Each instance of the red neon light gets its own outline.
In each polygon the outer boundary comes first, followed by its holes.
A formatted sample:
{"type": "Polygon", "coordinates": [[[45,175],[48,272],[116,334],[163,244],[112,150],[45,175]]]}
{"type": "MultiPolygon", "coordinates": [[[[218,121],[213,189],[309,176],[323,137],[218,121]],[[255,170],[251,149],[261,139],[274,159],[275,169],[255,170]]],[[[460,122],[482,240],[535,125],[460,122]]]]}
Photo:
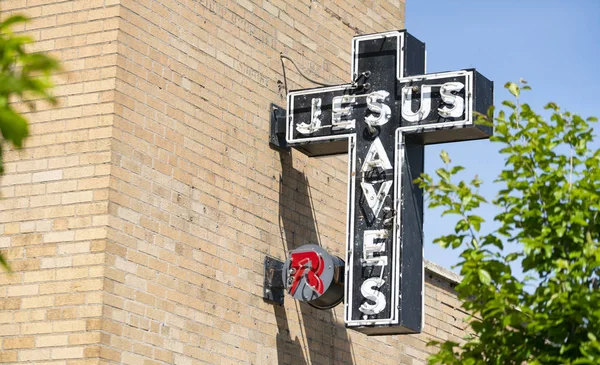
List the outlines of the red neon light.
{"type": "Polygon", "coordinates": [[[291,263],[290,267],[295,270],[295,272],[292,285],[290,289],[290,294],[294,295],[298,285],[304,276],[306,277],[306,282],[313,290],[319,294],[323,294],[324,290],[324,285],[320,277],[324,269],[324,262],[322,257],[313,251],[302,252],[292,253],[291,258],[291,263]]]}

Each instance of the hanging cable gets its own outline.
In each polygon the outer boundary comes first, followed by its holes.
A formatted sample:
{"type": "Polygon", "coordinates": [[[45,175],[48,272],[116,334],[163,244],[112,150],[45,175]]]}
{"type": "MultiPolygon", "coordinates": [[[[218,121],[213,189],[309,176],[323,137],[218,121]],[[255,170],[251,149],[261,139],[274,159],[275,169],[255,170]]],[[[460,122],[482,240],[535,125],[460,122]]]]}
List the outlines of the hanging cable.
{"type": "Polygon", "coordinates": [[[282,67],[283,76],[284,84],[285,95],[287,95],[288,94],[287,79],[285,65],[283,61],[283,57],[284,57],[282,53],[280,53],[280,59],[282,67]]]}
{"type": "Polygon", "coordinates": [[[301,76],[310,82],[318,85],[328,87],[333,86],[337,86],[339,85],[332,84],[328,84],[314,80],[304,74],[302,71],[291,58],[287,56],[282,53],[280,53],[280,57],[282,65],[283,71],[285,90],[286,88],[286,93],[288,92],[287,87],[287,81],[285,73],[285,65],[283,61],[283,59],[285,59],[291,62],[301,76]]]}
{"type": "MultiPolygon", "coordinates": [[[[283,61],[285,59],[291,62],[301,76],[310,82],[321,86],[328,87],[340,86],[336,84],[329,84],[317,81],[305,75],[302,71],[291,58],[287,56],[280,52],[280,59],[282,67],[283,75],[283,86],[287,95],[288,91],[287,80],[285,64],[283,61]]],[[[359,74],[355,74],[353,79],[350,84],[349,89],[353,89],[360,88],[367,90],[371,87],[369,83],[364,83],[359,85],[359,82],[362,78],[365,82],[371,75],[371,71],[366,71],[359,74]]],[[[277,82],[281,85],[280,81],[277,82]]],[[[363,95],[366,96],[367,94],[363,95]]]]}

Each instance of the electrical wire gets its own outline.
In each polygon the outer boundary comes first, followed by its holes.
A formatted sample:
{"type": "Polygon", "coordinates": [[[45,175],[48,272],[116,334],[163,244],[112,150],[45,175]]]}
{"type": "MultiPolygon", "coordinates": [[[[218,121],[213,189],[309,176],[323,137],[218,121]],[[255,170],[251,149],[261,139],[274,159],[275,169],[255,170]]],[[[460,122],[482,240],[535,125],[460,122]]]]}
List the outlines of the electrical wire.
{"type": "Polygon", "coordinates": [[[291,62],[301,76],[310,82],[324,87],[339,86],[334,84],[329,84],[317,81],[305,75],[302,71],[291,58],[287,56],[282,53],[280,53],[280,57],[282,65],[283,71],[284,83],[287,94],[287,79],[285,73],[285,65],[283,61],[283,59],[285,59],[291,62]]]}

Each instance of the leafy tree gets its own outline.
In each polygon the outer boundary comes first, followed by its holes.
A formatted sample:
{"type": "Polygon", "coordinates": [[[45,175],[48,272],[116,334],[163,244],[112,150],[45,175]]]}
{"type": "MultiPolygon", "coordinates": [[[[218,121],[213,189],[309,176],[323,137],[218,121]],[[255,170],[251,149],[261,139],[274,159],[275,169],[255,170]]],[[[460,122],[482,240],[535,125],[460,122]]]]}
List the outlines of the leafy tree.
{"type": "MultiPolygon", "coordinates": [[[[2,151],[4,143],[8,140],[15,148],[21,148],[24,140],[28,135],[28,126],[27,119],[15,109],[12,102],[19,101],[25,101],[30,108],[34,108],[35,97],[56,104],[56,99],[49,93],[52,87],[51,74],[59,69],[59,64],[57,60],[43,53],[29,52],[25,48],[34,41],[30,37],[16,34],[11,30],[14,25],[26,23],[29,19],[20,15],[11,16],[0,22],[0,129],[2,136],[0,143],[0,174],[3,174],[2,151]]],[[[8,270],[9,266],[0,252],[0,265],[8,270]]]]}
{"type": "Polygon", "coordinates": [[[440,346],[439,352],[429,357],[429,364],[477,365],[482,364],[590,364],[600,364],[600,247],[600,150],[593,150],[589,147],[594,137],[591,125],[597,118],[583,119],[577,115],[562,111],[555,103],[546,104],[551,116],[548,121],[534,112],[529,105],[520,103],[520,91],[531,89],[522,80],[519,85],[512,83],[505,84],[516,100],[502,102],[508,110],[496,113],[492,107],[487,116],[478,116],[478,122],[490,124],[494,120],[495,134],[491,140],[502,145],[501,153],[505,155],[505,165],[497,180],[504,185],[493,202],[501,212],[494,217],[500,227],[488,235],[480,232],[482,218],[474,211],[487,200],[477,192],[482,182],[476,177],[470,182],[453,182],[462,166],[451,166],[447,152],[440,155],[446,167],[437,170],[435,178],[424,173],[417,181],[428,196],[429,207],[442,207],[444,214],[458,217],[454,232],[434,240],[443,247],[461,250],[459,268],[464,279],[456,288],[464,309],[472,315],[467,320],[471,335],[462,342],[431,343],[440,346]],[[516,244],[519,251],[507,253],[503,245],[508,242],[516,244]],[[525,278],[519,279],[513,272],[511,266],[520,267],[525,278]]]}

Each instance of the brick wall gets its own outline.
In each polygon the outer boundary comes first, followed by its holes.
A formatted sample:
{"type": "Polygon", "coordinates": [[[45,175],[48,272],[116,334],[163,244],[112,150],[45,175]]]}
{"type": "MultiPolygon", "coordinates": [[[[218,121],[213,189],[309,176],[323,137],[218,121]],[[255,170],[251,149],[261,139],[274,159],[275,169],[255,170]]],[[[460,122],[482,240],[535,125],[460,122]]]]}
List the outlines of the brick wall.
{"type": "MultiPolygon", "coordinates": [[[[280,154],[268,147],[270,103],[286,105],[280,51],[295,60],[311,77],[337,84],[348,81],[351,37],[356,34],[403,28],[404,5],[403,1],[219,0],[157,1],[109,0],[58,1],[46,0],[2,0],[2,13],[25,12],[34,18],[25,30],[39,40],[35,48],[57,54],[67,69],[58,79],[59,108],[43,106],[29,115],[33,131],[25,150],[6,153],[7,173],[2,179],[1,246],[12,263],[14,274],[0,274],[0,362],[75,364],[356,364],[424,364],[429,339],[462,337],[462,317],[447,274],[430,270],[426,286],[427,324],[422,335],[371,338],[343,328],[343,307],[321,312],[288,297],[283,308],[262,301],[263,261],[265,254],[283,259],[289,250],[306,243],[318,243],[334,254],[344,257],[347,157],[311,159],[297,152],[280,154]]],[[[313,86],[287,65],[287,89],[313,86]]]]}
{"type": "Polygon", "coordinates": [[[33,19],[23,30],[38,41],[32,49],[50,52],[62,60],[65,71],[56,78],[59,106],[55,109],[39,102],[36,113],[26,113],[31,122],[30,136],[23,151],[9,151],[4,156],[6,174],[1,180],[0,223],[0,246],[10,261],[14,273],[0,273],[0,363],[75,363],[70,359],[91,359],[99,357],[100,327],[103,309],[104,266],[108,217],[108,203],[111,149],[110,141],[114,112],[114,96],[119,6],[108,1],[1,0],[2,18],[14,13],[25,13],[33,19]]]}

